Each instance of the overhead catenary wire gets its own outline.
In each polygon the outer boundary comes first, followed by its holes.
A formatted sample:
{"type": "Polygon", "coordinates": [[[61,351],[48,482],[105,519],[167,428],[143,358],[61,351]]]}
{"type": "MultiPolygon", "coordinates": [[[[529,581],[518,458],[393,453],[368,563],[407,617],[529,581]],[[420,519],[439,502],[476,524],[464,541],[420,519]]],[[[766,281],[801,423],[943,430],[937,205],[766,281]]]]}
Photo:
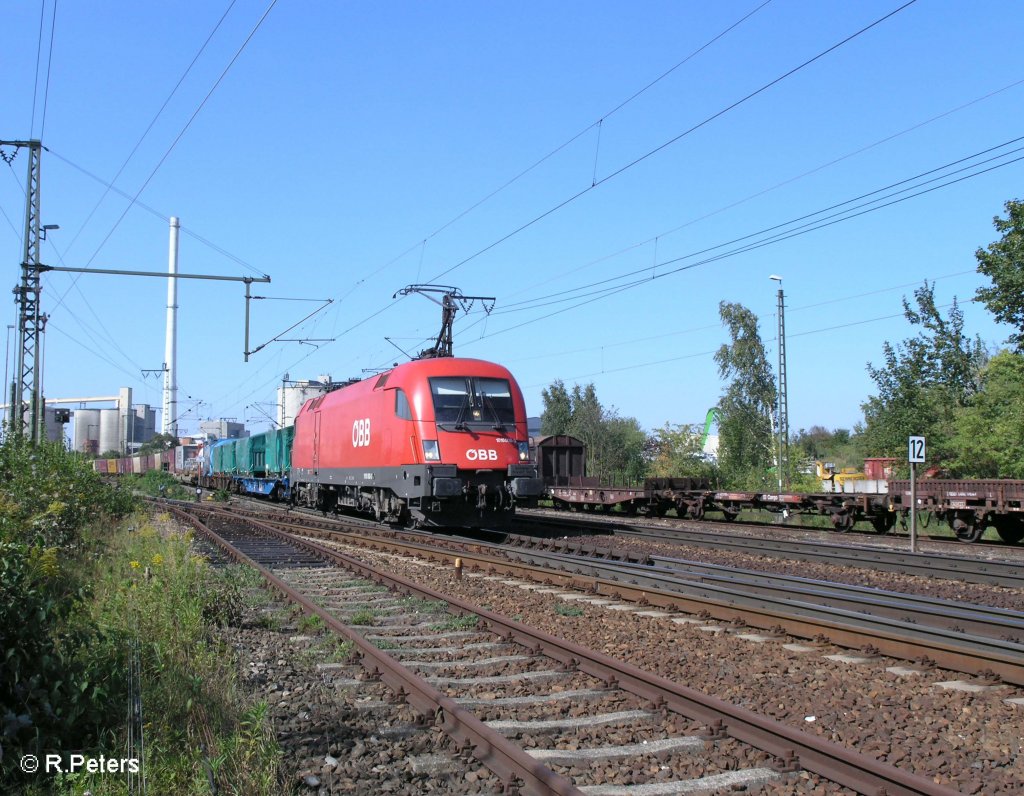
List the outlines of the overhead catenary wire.
{"type": "MultiPolygon", "coordinates": [[[[505,360],[506,364],[562,357],[622,347],[631,347],[660,340],[717,329],[721,327],[720,321],[710,324],[623,340],[615,339],[597,345],[557,351],[546,350],[542,353],[526,357],[521,357],[505,360]]],[[[787,306],[787,314],[792,314],[833,304],[879,295],[920,285],[923,280],[930,279],[937,282],[976,273],[976,269],[969,269],[933,277],[923,277],[917,280],[884,287],[869,291],[831,298],[826,300],[797,306],[787,306]]]]}
{"type": "MultiPolygon", "coordinates": [[[[655,256],[653,262],[654,260],[655,266],[657,263],[657,257],[655,256]]],[[[420,250],[421,256],[423,252],[423,248],[421,245],[420,250]]],[[[667,251],[668,251],[668,247],[665,247],[667,251]]],[[[341,321],[344,321],[344,318],[342,318],[341,321]]],[[[431,259],[433,258],[429,258],[427,259],[431,259]]]]}
{"type": "Polygon", "coordinates": [[[131,202],[127,205],[110,230],[97,247],[93,254],[88,260],[85,267],[90,266],[121,223],[138,198],[145,190],[201,112],[276,5],[278,0],[271,0],[264,12],[222,71],[212,86],[196,108],[132,198],[131,202]]]}
{"type": "MultiPolygon", "coordinates": [[[[106,189],[94,205],[67,246],[69,252],[91,221],[93,217],[110,192],[114,190],[114,186],[142,144],[148,136],[198,61],[238,0],[231,0],[227,7],[216,23],[155,114],[113,177],[108,181],[98,180],[101,184],[105,185],[106,189]]],[[[130,197],[126,194],[118,191],[125,199],[130,197]]]]}
{"type": "MultiPolygon", "coordinates": [[[[564,377],[563,381],[573,382],[580,379],[635,370],[714,355],[720,348],[697,352],[693,352],[665,358],[598,370],[564,377]]],[[[891,314],[853,321],[835,325],[786,334],[786,340],[795,338],[841,330],[872,323],[904,317],[904,312],[891,314]]],[[[952,306],[957,302],[948,302],[936,306],[936,309],[944,309],[952,306]]],[[[532,384],[524,386],[528,389],[550,386],[546,384],[532,384]]],[[[777,341],[776,337],[763,339],[764,343],[772,343],[777,341]]]]}
{"type": "MultiPolygon", "coordinates": [[[[590,191],[610,181],[713,121],[781,82],[889,19],[914,4],[916,0],[909,1],[872,22],[751,92],[672,138],[560,202],[482,248],[432,277],[428,281],[434,283],[549,216],[564,208],[590,191]]],[[[388,309],[386,305],[357,324],[359,326],[388,309]]],[[[399,258],[409,254],[422,244],[417,243],[406,250],[399,258]]],[[[333,336],[339,338],[355,327],[333,336]]]]}
{"type": "Polygon", "coordinates": [[[579,199],[588,193],[605,184],[695,132],[797,73],[894,16],[918,1],[909,1],[777,77],[661,144],[615,170],[581,190],[573,194],[494,241],[433,276],[429,281],[436,282],[441,279],[579,199]]]}
{"type": "MultiPolygon", "coordinates": [[[[44,147],[45,151],[79,172],[109,189],[113,192],[132,202],[133,206],[140,209],[161,220],[168,224],[172,214],[165,213],[137,199],[133,199],[130,194],[120,189],[51,148],[44,147]]],[[[265,277],[265,273],[240,257],[221,247],[185,225],[180,225],[180,232],[196,240],[216,252],[238,264],[255,274],[265,277]]]]}
{"type": "Polygon", "coordinates": [[[662,268],[772,233],[769,237],[713,257],[707,258],[680,268],[654,273],[650,265],[574,287],[556,294],[549,294],[506,306],[494,315],[502,315],[546,307],[612,291],[645,283],[685,270],[790,238],[860,216],[991,171],[1018,162],[1021,158],[1006,159],[1009,155],[1024,151],[1024,147],[1018,147],[973,164],[950,171],[953,167],[1023,141],[1024,137],[1018,137],[868,192],[777,224],[710,246],[656,263],[655,268],[662,268]],[[831,215],[824,215],[832,211],[916,181],[916,184],[831,215]],[[887,200],[942,180],[948,181],[892,201],[887,200]],[[949,178],[970,169],[977,169],[972,173],[953,180],[949,178]],[[981,170],[977,167],[1001,159],[1005,161],[981,170]],[[947,173],[919,182],[923,178],[944,171],[947,173]],[[635,279],[627,284],[610,284],[631,278],[635,279]],[[823,216],[815,221],[807,221],[818,216],[823,216]]]}
{"type": "MultiPolygon", "coordinates": [[[[411,245],[398,255],[355,282],[353,289],[390,267],[420,247],[421,253],[420,263],[422,267],[422,256],[428,242],[515,184],[584,136],[593,129],[640,97],[677,70],[748,20],[773,1],[765,0],[705,42],[668,69],[600,116],[598,120],[590,123],[528,166],[433,230],[420,241],[411,245]]],[[[353,291],[351,290],[338,300],[343,301],[353,291]]],[[[421,281],[418,270],[416,282],[421,281]]]]}
{"type": "MultiPolygon", "coordinates": [[[[658,265],[658,245],[661,240],[701,222],[806,178],[845,161],[902,137],[1024,84],[1024,79],[1019,79],[934,115],[818,165],[810,169],[776,183],[656,234],[645,239],[628,245],[612,253],[586,261],[576,267],[562,271],[545,280],[532,283],[534,288],[566,278],[573,273],[591,268],[596,265],[648,245],[654,244],[654,257],[651,268],[656,269],[658,265]]],[[[513,295],[517,295],[530,289],[525,287],[513,295]]],[[[505,302],[505,308],[516,306],[505,302]]]]}
{"type": "MultiPolygon", "coordinates": [[[[965,180],[1017,162],[1024,161],[1024,155],[1007,163],[994,166],[976,173],[958,178],[942,185],[931,187],[911,195],[837,219],[824,222],[817,226],[754,243],[661,273],[648,277],[637,279],[632,282],[595,291],[598,295],[590,297],[573,305],[502,329],[486,336],[488,338],[507,333],[523,327],[594,302],[603,298],[623,292],[632,288],[688,270],[793,238],[867,214],[965,180]]],[[[571,300],[581,299],[579,295],[571,300]]],[[[470,339],[469,344],[477,341],[470,339]]]]}

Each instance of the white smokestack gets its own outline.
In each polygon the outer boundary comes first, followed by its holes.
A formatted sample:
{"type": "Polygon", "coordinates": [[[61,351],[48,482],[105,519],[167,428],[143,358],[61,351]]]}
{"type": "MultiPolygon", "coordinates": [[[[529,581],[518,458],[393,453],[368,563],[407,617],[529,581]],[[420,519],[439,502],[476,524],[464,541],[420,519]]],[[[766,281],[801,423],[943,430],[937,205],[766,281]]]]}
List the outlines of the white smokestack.
{"type": "MultiPolygon", "coordinates": [[[[177,295],[177,278],[171,276],[168,280],[168,289],[165,360],[162,433],[177,435],[176,335],[177,295]]],[[[170,221],[169,261],[168,273],[175,276],[178,272],[178,255],[179,219],[171,216],[170,221]]]]}

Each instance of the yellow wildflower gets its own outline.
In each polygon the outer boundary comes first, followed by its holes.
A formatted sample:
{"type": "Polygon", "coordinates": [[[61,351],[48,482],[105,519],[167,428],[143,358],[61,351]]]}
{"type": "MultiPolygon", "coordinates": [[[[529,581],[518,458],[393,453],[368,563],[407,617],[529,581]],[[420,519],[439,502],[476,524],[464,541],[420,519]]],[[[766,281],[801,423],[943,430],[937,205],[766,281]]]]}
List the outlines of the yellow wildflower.
{"type": "Polygon", "coordinates": [[[159,566],[164,562],[164,558],[161,554],[157,553],[152,557],[151,561],[154,566],[159,566]]]}
{"type": "Polygon", "coordinates": [[[130,567],[133,569],[138,569],[140,566],[140,562],[136,560],[132,560],[128,563],[130,563],[130,567]]]}

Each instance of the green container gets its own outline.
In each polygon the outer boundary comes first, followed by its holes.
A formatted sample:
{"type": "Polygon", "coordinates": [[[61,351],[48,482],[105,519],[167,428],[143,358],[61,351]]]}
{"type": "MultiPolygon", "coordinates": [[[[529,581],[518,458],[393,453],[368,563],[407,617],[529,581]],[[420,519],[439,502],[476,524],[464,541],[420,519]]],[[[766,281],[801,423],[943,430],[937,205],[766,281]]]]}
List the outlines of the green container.
{"type": "Polygon", "coordinates": [[[218,473],[229,474],[233,474],[237,472],[237,467],[236,440],[219,445],[214,448],[214,471],[218,473]]]}
{"type": "Polygon", "coordinates": [[[267,434],[263,433],[240,439],[236,443],[238,469],[239,473],[245,475],[255,475],[262,476],[266,470],[266,456],[267,434]]]}
{"type": "Polygon", "coordinates": [[[241,438],[236,440],[233,444],[235,451],[236,473],[244,475],[251,475],[251,438],[241,438]]]}
{"type": "Polygon", "coordinates": [[[265,448],[266,468],[268,475],[281,476],[287,475],[291,465],[291,450],[294,437],[294,426],[289,426],[282,429],[276,429],[266,432],[266,444],[265,448]]]}
{"type": "Polygon", "coordinates": [[[284,428],[279,432],[281,455],[281,461],[282,473],[286,474],[291,470],[292,456],[292,450],[295,434],[295,426],[289,426],[284,428]]]}

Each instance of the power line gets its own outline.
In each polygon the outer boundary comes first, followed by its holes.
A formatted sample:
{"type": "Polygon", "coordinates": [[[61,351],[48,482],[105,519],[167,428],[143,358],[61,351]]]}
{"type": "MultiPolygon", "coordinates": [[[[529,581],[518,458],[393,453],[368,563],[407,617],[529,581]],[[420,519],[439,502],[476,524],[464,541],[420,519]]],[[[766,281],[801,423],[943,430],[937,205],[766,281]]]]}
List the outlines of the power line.
{"type": "MultiPolygon", "coordinates": [[[[560,280],[573,273],[584,270],[647,245],[655,243],[655,255],[657,254],[657,245],[660,240],[701,222],[812,175],[889,142],[901,137],[1023,84],[1024,78],[1013,82],[914,124],[910,126],[816,166],[795,176],[790,177],[711,211],[670,228],[644,240],[631,244],[612,253],[588,261],[541,282],[532,284],[534,288],[560,280]]],[[[658,264],[655,256],[654,269],[658,264]]],[[[504,307],[516,306],[505,303],[504,307]]],[[[524,289],[513,295],[527,291],[524,289]]]]}
{"type": "Polygon", "coordinates": [[[745,103],[858,37],[917,2],[917,0],[910,0],[899,7],[774,79],[672,138],[567,198],[479,250],[432,277],[429,281],[436,282],[461,267],[572,203],[589,192],[619,176],[625,172],[745,103]]]}
{"type": "MultiPolygon", "coordinates": [[[[714,355],[719,348],[711,350],[691,353],[639,363],[632,364],[564,377],[564,381],[573,381],[584,378],[623,372],[644,368],[667,364],[680,361],[714,355]]],[[[856,321],[795,333],[787,333],[787,339],[840,330],[905,316],[904,311],[892,314],[856,321]]],[[[956,302],[948,302],[935,307],[941,310],[951,306],[956,302]]],[[[546,384],[525,385],[524,389],[549,386],[546,384]]],[[[762,341],[768,343],[774,342],[777,338],[773,337],[762,341]]]]}
{"type": "Polygon", "coordinates": [[[652,273],[651,265],[575,287],[556,294],[549,294],[507,306],[495,315],[508,314],[573,301],[595,295],[599,297],[607,292],[648,282],[685,270],[803,234],[901,202],[1017,162],[1022,158],[1016,158],[895,200],[875,207],[870,206],[963,172],[1022,151],[1024,147],[1019,147],[954,171],[948,171],[953,167],[1023,141],[1024,137],[1019,137],[871,191],[794,218],[721,243],[656,263],[653,268],[656,269],[706,254],[771,233],[769,237],[683,267],[660,273],[652,273]],[[848,208],[830,216],[823,214],[916,181],[917,184],[848,208]],[[609,284],[646,274],[650,274],[624,285],[609,284]],[[921,182],[922,178],[945,171],[946,173],[921,182]],[[809,222],[782,232],[787,228],[805,221],[809,222]],[[581,295],[566,296],[567,292],[581,295]],[[598,288],[590,293],[580,292],[598,288]],[[807,220],[822,216],[815,221],[807,220]]]}
{"type": "MultiPolygon", "coordinates": [[[[824,222],[816,226],[795,232],[778,235],[770,239],[754,243],[683,266],[664,273],[596,291],[597,295],[573,305],[523,322],[487,335],[488,338],[503,334],[585,305],[643,284],[733,256],[751,251],[864,215],[939,189],[1024,160],[1024,155],[1007,163],[1001,164],[918,192],[841,218],[824,222]]],[[[568,300],[576,300],[584,297],[577,296],[568,300]]],[[[675,262],[683,258],[676,258],[675,262]]]]}
{"type": "MultiPolygon", "coordinates": [[[[536,355],[506,360],[509,364],[513,363],[540,360],[592,352],[605,349],[626,347],[720,328],[721,324],[717,322],[696,327],[626,340],[616,340],[599,345],[583,347],[555,352],[549,351],[536,355]]],[[[923,277],[917,280],[889,286],[869,291],[837,297],[823,301],[787,308],[787,312],[790,314],[829,305],[878,295],[920,285],[922,280],[930,278],[936,282],[976,273],[976,269],[969,269],[933,277],[923,277]]]]}
{"type": "MultiPolygon", "coordinates": [[[[107,187],[89,213],[68,245],[67,250],[71,250],[103,202],[112,190],[114,185],[151,131],[201,56],[235,4],[236,0],[232,0],[186,68],[123,162],[113,178],[109,182],[98,180],[107,187]]],[[[125,198],[129,198],[127,194],[122,194],[125,198]]]]}
{"type": "MultiPolygon", "coordinates": [[[[769,4],[773,0],[766,0],[710,39],[667,70],[615,106],[598,119],[571,136],[539,159],[463,210],[419,241],[373,271],[354,282],[352,288],[339,299],[339,304],[343,301],[359,286],[396,263],[419,248],[421,252],[420,261],[421,265],[426,245],[429,241],[498,195],[578,140],[591,130],[638,98],[702,52],[725,36],[769,4]]],[[[421,281],[417,272],[417,282],[421,281]]]]}
{"type": "MultiPolygon", "coordinates": [[[[606,176],[596,181],[590,186],[580,191],[552,207],[488,245],[431,278],[429,282],[436,282],[450,273],[537,223],[543,219],[570,204],[590,191],[614,178],[716,119],[720,117],[832,52],[880,24],[916,2],[916,0],[909,1],[826,49],[780,76],[765,84],[760,88],[740,99],[666,142],[606,176]]],[[[383,312],[388,307],[384,307],[348,329],[344,334],[383,312]]],[[[393,262],[410,253],[422,244],[416,244],[408,249],[393,262]]],[[[548,158],[550,154],[512,180],[514,181],[548,158]]],[[[578,137],[581,133],[554,151],[556,152],[578,137]]],[[[375,274],[387,266],[381,266],[375,274]]],[[[642,89],[635,97],[647,89],[642,89]]],[[[586,129],[592,129],[593,124],[586,129]]],[[[504,186],[497,191],[503,190],[504,186]]]]}
{"type": "Polygon", "coordinates": [[[39,138],[42,140],[44,136],[45,127],[48,103],[48,98],[55,33],[55,25],[57,16],[58,0],[54,0],[53,12],[51,21],[51,25],[49,49],[47,61],[46,75],[43,99],[42,115],[39,138]]]}
{"type": "Polygon", "coordinates": [[[131,202],[124,210],[87,262],[86,267],[90,266],[106,243],[123,220],[132,206],[151,181],[175,148],[221,83],[261,26],[276,4],[278,0],[271,0],[263,14],[223,70],[206,95],[192,114],[143,183],[132,198],[131,202]]]}
{"type": "MultiPolygon", "coordinates": [[[[169,223],[170,216],[137,199],[133,200],[131,195],[107,182],[97,175],[50,148],[44,147],[45,151],[86,176],[104,186],[111,191],[132,202],[134,206],[161,220],[165,223],[169,223]]],[[[243,259],[214,243],[186,226],[182,225],[180,231],[255,274],[263,276],[265,273],[243,259]]]]}

